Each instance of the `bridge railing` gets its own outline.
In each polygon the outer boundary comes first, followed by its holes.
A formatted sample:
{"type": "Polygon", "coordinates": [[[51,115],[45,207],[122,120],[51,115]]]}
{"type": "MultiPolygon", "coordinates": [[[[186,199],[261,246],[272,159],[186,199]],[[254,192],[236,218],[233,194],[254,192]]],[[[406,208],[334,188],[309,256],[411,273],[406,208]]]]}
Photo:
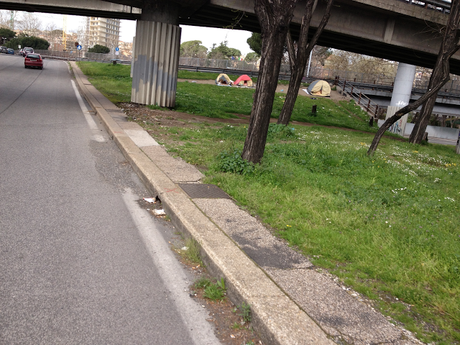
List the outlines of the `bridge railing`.
{"type": "Polygon", "coordinates": [[[335,85],[341,88],[343,93],[347,94],[364,110],[369,114],[371,118],[375,120],[379,118],[383,114],[386,112],[387,107],[380,106],[374,102],[368,97],[358,88],[352,83],[345,80],[336,79],[335,85]]]}
{"type": "Polygon", "coordinates": [[[450,1],[440,0],[426,0],[422,1],[416,0],[400,0],[414,5],[415,5],[423,7],[426,9],[430,9],[440,11],[444,13],[449,13],[451,4],[450,1]]]}
{"type": "MultiPolygon", "coordinates": [[[[93,53],[84,51],[72,50],[74,51],[64,51],[42,50],[36,50],[34,51],[44,56],[42,57],[49,58],[66,60],[75,61],[86,61],[103,62],[107,63],[112,61],[116,57],[112,54],[93,53]]],[[[127,61],[121,60],[122,64],[123,63],[131,64],[131,61],[127,61]]]]}
{"type": "MultiPolygon", "coordinates": [[[[260,66],[255,62],[249,62],[236,60],[216,59],[205,59],[184,57],[180,57],[179,64],[185,69],[200,71],[225,73],[246,74],[253,76],[257,75],[260,66]]],[[[325,68],[321,66],[310,68],[308,80],[321,79],[331,81],[336,79],[345,80],[354,83],[369,84],[373,84],[377,86],[393,86],[395,75],[372,74],[352,71],[345,71],[325,68]]],[[[104,62],[110,62],[116,57],[112,54],[91,53],[77,50],[73,51],[67,51],[37,50],[42,56],[56,59],[89,61],[104,62]]],[[[451,75],[451,79],[443,88],[439,93],[446,97],[456,97],[460,96],[460,76],[451,75]]],[[[414,89],[427,89],[429,81],[430,73],[423,73],[422,77],[417,77],[414,83],[414,89]]],[[[281,64],[279,79],[290,80],[290,66],[287,64],[281,64]]],[[[131,61],[122,57],[120,63],[130,64],[131,61]]]]}

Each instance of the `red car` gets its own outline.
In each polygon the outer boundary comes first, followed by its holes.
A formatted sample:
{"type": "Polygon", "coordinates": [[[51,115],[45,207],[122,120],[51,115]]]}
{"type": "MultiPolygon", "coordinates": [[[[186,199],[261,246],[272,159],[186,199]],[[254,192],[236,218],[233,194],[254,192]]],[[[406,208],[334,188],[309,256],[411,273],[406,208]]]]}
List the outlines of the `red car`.
{"type": "Polygon", "coordinates": [[[36,67],[40,69],[43,69],[43,61],[41,55],[36,53],[30,53],[26,55],[24,61],[24,66],[25,68],[32,67],[36,67]]]}

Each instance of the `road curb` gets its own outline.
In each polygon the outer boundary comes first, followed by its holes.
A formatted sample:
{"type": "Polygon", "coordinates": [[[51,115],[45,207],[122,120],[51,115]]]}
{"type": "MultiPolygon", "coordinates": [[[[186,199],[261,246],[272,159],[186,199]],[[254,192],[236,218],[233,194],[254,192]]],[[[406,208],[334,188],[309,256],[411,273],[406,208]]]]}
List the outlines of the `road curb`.
{"type": "Polygon", "coordinates": [[[244,302],[251,306],[253,324],[266,344],[311,344],[320,345],[333,343],[319,326],[301,309],[219,228],[199,209],[182,189],[169,178],[130,138],[113,118],[101,103],[102,98],[106,100],[95,88],[86,81],[86,77],[82,74],[75,62],[70,62],[79,90],[100,118],[108,132],[141,179],[152,194],[160,199],[165,210],[176,227],[185,234],[192,237],[200,244],[203,260],[211,274],[216,277],[224,277],[230,299],[238,305],[244,302]]]}

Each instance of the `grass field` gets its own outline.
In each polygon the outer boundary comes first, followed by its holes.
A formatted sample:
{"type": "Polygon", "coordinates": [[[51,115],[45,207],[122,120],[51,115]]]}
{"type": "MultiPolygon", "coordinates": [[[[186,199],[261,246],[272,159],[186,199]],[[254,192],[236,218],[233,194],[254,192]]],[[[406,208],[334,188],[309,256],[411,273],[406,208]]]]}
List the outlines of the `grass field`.
{"type": "MultiPolygon", "coordinates": [[[[244,114],[249,115],[251,111],[254,89],[225,87],[187,82],[180,82],[177,87],[176,106],[174,110],[182,112],[216,118],[226,118],[235,117],[235,114],[244,114]]],[[[311,99],[307,97],[298,97],[292,116],[293,121],[309,122],[324,125],[343,127],[367,131],[376,132],[376,127],[370,129],[367,123],[368,116],[353,101],[336,103],[324,98],[311,99]],[[312,116],[311,109],[313,105],[317,105],[317,116],[312,116]],[[357,121],[358,117],[362,121],[357,121]]],[[[79,62],[80,67],[94,85],[108,98],[115,103],[130,101],[131,89],[130,66],[87,62],[79,62]]],[[[200,73],[185,71],[179,71],[179,78],[199,80],[206,77],[213,80],[217,77],[217,74],[200,73]],[[202,75],[198,79],[197,75],[202,75]]],[[[272,117],[277,118],[281,110],[285,96],[283,93],[278,93],[275,99],[272,117]]]]}
{"type": "MultiPolygon", "coordinates": [[[[264,157],[260,165],[253,166],[241,160],[240,156],[247,130],[245,125],[205,125],[158,128],[152,121],[140,122],[141,126],[164,134],[163,142],[170,151],[191,163],[205,168],[206,182],[218,185],[251,213],[255,214],[277,234],[311,258],[314,264],[328,270],[357,291],[374,300],[379,309],[416,334],[421,340],[438,344],[460,344],[460,222],[459,209],[460,189],[460,159],[453,146],[432,145],[414,145],[384,137],[375,155],[371,158],[365,155],[374,134],[320,126],[270,126],[264,157]]],[[[179,83],[177,96],[178,110],[199,115],[219,117],[250,113],[253,90],[225,88],[191,83],[179,83]]],[[[316,118],[307,114],[312,100],[298,100],[294,120],[369,131],[363,115],[353,103],[337,103],[323,98],[315,101],[321,111],[316,118]]],[[[105,88],[104,93],[116,99],[127,92],[119,83],[130,82],[129,71],[110,69],[112,65],[82,65],[84,72],[92,77],[91,82],[105,88]]],[[[278,94],[272,116],[276,117],[283,102],[278,94]]]]}

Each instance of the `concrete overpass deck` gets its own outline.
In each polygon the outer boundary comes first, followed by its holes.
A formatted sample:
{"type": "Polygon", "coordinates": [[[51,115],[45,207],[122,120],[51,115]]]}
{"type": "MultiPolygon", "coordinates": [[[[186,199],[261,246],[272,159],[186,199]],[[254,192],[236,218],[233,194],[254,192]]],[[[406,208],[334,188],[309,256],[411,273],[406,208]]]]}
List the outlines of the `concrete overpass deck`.
{"type": "MultiPolygon", "coordinates": [[[[438,53],[442,33],[440,29],[446,22],[450,3],[440,0],[415,1],[397,0],[336,0],[328,25],[318,41],[319,45],[335,48],[425,67],[433,67],[438,53]]],[[[231,28],[256,32],[260,31],[259,23],[254,13],[254,0],[171,0],[172,5],[179,6],[178,17],[179,24],[220,28],[231,28]]],[[[0,2],[0,8],[30,11],[109,17],[134,20],[141,19],[145,6],[154,6],[156,1],[136,0],[113,0],[109,1],[89,0],[9,0],[0,2]]],[[[291,30],[294,36],[298,35],[304,2],[301,2],[296,11],[291,30]]],[[[324,2],[319,2],[312,21],[311,36],[319,23],[325,8],[324,2]]],[[[453,57],[451,67],[452,74],[460,74],[460,53],[453,57]]]]}

